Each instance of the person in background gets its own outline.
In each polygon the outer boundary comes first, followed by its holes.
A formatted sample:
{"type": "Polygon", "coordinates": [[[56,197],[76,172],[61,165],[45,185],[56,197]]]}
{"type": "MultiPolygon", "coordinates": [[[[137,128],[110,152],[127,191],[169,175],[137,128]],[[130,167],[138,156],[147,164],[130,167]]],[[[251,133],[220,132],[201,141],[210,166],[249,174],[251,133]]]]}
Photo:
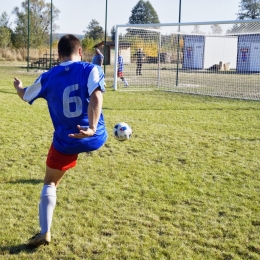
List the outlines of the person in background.
{"type": "Polygon", "coordinates": [[[92,63],[96,65],[102,66],[103,64],[104,57],[100,50],[97,48],[95,50],[95,54],[93,58],[92,59],[92,63]]]}
{"type": "MultiPolygon", "coordinates": [[[[58,45],[58,52],[61,64],[40,75],[38,79],[30,86],[23,88],[22,81],[15,77],[13,83],[19,97],[23,100],[31,104],[38,98],[42,98],[47,101],[49,112],[54,128],[54,132],[52,142],[47,156],[45,176],[40,198],[39,209],[39,219],[40,231],[28,241],[28,246],[33,247],[49,244],[51,240],[51,234],[50,230],[54,211],[56,204],[56,189],[66,171],[75,166],[79,153],[90,152],[99,149],[106,141],[108,136],[102,111],[104,84],[104,74],[102,68],[86,62],[81,62],[82,54],[82,49],[80,40],[73,35],[67,34],[60,39],[58,45]]],[[[67,193],[71,193],[69,187],[67,193]]]]}
{"type": "Polygon", "coordinates": [[[137,65],[136,70],[136,75],[142,75],[142,66],[144,59],[145,55],[142,48],[139,48],[135,55],[136,55],[137,60],[136,61],[137,65]]]}
{"type": "MultiPolygon", "coordinates": [[[[97,65],[102,66],[103,64],[104,57],[100,50],[97,48],[95,50],[95,54],[92,60],[92,64],[93,64],[97,65]]],[[[104,80],[104,86],[106,86],[106,82],[104,80]]],[[[105,78],[105,75],[104,76],[105,78]]]]}
{"type": "Polygon", "coordinates": [[[129,85],[125,78],[124,77],[123,72],[124,66],[124,62],[123,58],[120,54],[119,52],[118,55],[118,66],[117,75],[123,82],[125,87],[128,87],[129,85]]]}

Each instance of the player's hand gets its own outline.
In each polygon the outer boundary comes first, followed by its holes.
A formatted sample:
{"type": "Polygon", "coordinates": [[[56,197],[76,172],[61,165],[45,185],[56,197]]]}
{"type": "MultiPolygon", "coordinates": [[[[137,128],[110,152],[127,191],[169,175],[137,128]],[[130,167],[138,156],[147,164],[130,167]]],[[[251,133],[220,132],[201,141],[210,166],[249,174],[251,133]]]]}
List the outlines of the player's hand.
{"type": "Polygon", "coordinates": [[[14,80],[14,82],[13,83],[15,88],[17,89],[18,88],[22,88],[23,86],[22,81],[15,77],[14,80]]]}
{"type": "Polygon", "coordinates": [[[79,128],[79,133],[75,133],[67,135],[70,136],[68,137],[80,139],[93,136],[95,133],[95,131],[94,130],[90,128],[82,127],[79,125],[77,125],[78,130],[79,128]]]}

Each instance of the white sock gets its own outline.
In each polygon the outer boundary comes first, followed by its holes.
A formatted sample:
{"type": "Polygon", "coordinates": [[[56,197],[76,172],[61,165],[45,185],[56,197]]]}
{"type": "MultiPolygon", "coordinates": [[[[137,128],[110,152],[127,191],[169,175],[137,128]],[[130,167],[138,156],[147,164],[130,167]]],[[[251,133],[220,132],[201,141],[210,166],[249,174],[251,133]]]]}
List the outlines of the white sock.
{"type": "Polygon", "coordinates": [[[126,87],[127,85],[128,87],[128,81],[127,83],[126,79],[123,79],[123,81],[126,87]]]}
{"type": "Polygon", "coordinates": [[[40,202],[39,205],[39,219],[41,230],[41,234],[43,234],[49,231],[52,223],[53,214],[56,203],[56,187],[49,185],[44,185],[42,189],[40,202]]]}

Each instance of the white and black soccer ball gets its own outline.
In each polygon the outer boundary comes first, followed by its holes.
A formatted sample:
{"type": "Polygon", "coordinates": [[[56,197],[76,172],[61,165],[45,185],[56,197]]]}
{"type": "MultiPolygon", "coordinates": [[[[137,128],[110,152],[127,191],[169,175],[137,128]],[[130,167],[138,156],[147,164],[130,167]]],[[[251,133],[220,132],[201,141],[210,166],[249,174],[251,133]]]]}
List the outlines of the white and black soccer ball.
{"type": "Polygon", "coordinates": [[[114,127],[113,131],[115,139],[119,140],[120,141],[124,141],[128,140],[131,136],[132,134],[132,130],[130,126],[127,123],[123,122],[119,122],[121,123],[117,123],[114,127]]]}

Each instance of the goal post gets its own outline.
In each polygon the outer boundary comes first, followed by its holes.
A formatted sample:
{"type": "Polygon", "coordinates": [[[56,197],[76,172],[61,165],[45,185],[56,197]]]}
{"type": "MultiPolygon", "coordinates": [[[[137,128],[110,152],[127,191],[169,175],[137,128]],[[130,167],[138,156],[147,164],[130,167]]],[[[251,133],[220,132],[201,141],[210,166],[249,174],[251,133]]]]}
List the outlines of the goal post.
{"type": "Polygon", "coordinates": [[[260,100],[260,85],[259,81],[260,65],[260,19],[253,20],[245,20],[185,23],[150,24],[138,24],[116,25],[116,29],[114,71],[114,82],[113,86],[114,90],[127,91],[139,91],[156,90],[205,95],[260,100]],[[118,54],[120,54],[124,61],[122,77],[118,77],[118,54]]]}

